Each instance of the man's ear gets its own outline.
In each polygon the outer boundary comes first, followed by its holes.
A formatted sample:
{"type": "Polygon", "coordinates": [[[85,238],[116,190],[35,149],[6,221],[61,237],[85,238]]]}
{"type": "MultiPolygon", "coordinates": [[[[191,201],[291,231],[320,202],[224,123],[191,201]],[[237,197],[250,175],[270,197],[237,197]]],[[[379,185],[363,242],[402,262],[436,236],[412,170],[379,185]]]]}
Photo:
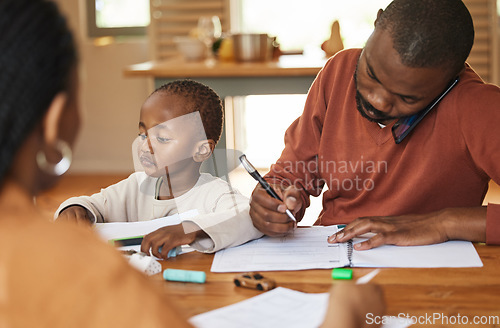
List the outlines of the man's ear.
{"type": "Polygon", "coordinates": [[[43,122],[43,138],[45,143],[49,145],[54,145],[58,139],[60,134],[60,124],[66,104],[68,98],[66,92],[59,92],[53,99],[44,117],[43,122]]]}
{"type": "Polygon", "coordinates": [[[202,162],[208,159],[211,155],[215,147],[215,143],[213,139],[209,139],[198,142],[195,149],[196,149],[193,159],[197,162],[202,162]]]}
{"type": "Polygon", "coordinates": [[[383,9],[379,9],[377,13],[377,15],[376,19],[374,23],[374,26],[376,26],[379,19],[381,15],[384,11],[383,9]]]}

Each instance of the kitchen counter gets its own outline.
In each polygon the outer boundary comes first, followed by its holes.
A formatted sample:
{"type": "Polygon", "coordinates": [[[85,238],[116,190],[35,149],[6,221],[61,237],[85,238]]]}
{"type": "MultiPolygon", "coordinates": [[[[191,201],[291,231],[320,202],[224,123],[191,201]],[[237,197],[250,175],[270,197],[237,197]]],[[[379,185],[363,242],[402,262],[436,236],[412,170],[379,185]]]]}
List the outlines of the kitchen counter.
{"type": "Polygon", "coordinates": [[[131,77],[138,76],[149,76],[157,78],[180,78],[178,77],[191,78],[198,77],[211,78],[216,77],[220,78],[243,77],[286,77],[309,76],[315,76],[319,71],[327,59],[306,57],[302,55],[290,55],[288,56],[281,56],[279,60],[263,62],[224,62],[216,61],[213,65],[209,65],[203,61],[187,61],[181,57],[177,57],[164,61],[151,61],[132,65],[126,68],[124,72],[125,76],[131,77]]]}

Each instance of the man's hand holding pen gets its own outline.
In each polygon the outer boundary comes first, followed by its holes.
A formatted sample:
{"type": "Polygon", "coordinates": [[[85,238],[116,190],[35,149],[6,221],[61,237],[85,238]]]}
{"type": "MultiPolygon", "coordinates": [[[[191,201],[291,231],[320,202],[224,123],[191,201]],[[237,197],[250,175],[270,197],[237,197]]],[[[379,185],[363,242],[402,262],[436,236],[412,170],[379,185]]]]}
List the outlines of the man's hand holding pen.
{"type": "Polygon", "coordinates": [[[271,197],[259,183],[252,193],[250,204],[250,213],[254,226],[263,233],[269,236],[282,236],[292,233],[296,226],[297,222],[293,221],[286,213],[287,208],[294,216],[303,207],[302,199],[298,190],[292,186],[282,189],[280,185],[270,185],[283,201],[271,197]]]}
{"type": "Polygon", "coordinates": [[[254,226],[263,233],[270,236],[281,236],[286,235],[293,231],[296,227],[297,221],[295,217],[296,213],[302,208],[302,204],[299,191],[292,187],[284,189],[277,185],[271,185],[263,178],[252,164],[248,160],[245,155],[241,155],[239,158],[243,166],[250,175],[259,183],[252,193],[250,204],[250,213],[254,226]]]}

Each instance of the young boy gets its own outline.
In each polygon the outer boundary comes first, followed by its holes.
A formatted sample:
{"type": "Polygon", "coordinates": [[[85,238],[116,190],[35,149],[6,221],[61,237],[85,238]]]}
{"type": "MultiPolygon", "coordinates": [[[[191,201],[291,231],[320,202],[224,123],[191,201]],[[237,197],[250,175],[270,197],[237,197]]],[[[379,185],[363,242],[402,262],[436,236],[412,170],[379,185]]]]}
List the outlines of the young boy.
{"type": "Polygon", "coordinates": [[[223,115],[221,100],[213,90],[203,84],[189,80],[179,80],[164,85],[156,90],[147,98],[140,111],[139,136],[135,142],[134,161],[139,162],[145,172],[135,172],[126,179],[108,187],[91,196],[73,197],[62,203],[55,214],[55,218],[89,223],[102,222],[129,222],[150,220],[195,209],[198,211],[198,215],[179,224],[161,228],[145,236],[141,246],[141,250],[166,259],[170,249],[185,244],[189,244],[200,252],[214,252],[220,249],[238,245],[263,235],[253,226],[249,213],[249,200],[232,188],[228,183],[207,173],[200,173],[201,164],[210,157],[222,133],[223,115]]]}

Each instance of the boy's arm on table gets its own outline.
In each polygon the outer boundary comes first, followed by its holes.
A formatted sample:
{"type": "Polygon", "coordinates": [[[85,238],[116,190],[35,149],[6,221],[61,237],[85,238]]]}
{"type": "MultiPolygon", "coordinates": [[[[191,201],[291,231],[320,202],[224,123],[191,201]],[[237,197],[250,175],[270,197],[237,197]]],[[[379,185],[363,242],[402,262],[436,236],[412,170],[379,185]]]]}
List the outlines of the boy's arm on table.
{"type": "Polygon", "coordinates": [[[225,193],[220,196],[214,207],[212,212],[198,215],[192,218],[184,220],[181,224],[167,226],[156,230],[145,236],[141,245],[141,251],[148,253],[151,252],[154,256],[166,259],[170,250],[178,246],[188,244],[198,251],[206,253],[212,253],[222,249],[239,245],[254,239],[260,238],[263,234],[254,227],[249,214],[249,208],[248,199],[244,196],[238,193],[225,193]]]}
{"type": "Polygon", "coordinates": [[[260,238],[264,235],[254,227],[252,220],[249,214],[249,202],[248,198],[238,193],[230,193],[222,195],[213,213],[206,214],[197,216],[184,221],[183,224],[188,233],[198,229],[203,230],[208,238],[197,238],[190,246],[201,252],[212,253],[225,248],[237,246],[254,239],[260,238]]]}
{"type": "Polygon", "coordinates": [[[66,215],[78,215],[80,218],[89,220],[91,223],[104,222],[103,214],[106,201],[104,197],[102,193],[97,193],[91,196],[86,196],[72,197],[63,202],[58,208],[54,214],[54,220],[57,220],[60,216],[62,220],[63,219],[69,219],[66,215]],[[86,211],[86,214],[78,210],[82,209],[86,211]]]}
{"type": "Polygon", "coordinates": [[[191,224],[191,229],[198,227],[203,230],[208,238],[197,238],[190,246],[201,252],[212,253],[225,248],[237,246],[251,240],[259,238],[264,235],[254,227],[249,214],[249,206],[241,211],[237,212],[229,210],[224,212],[212,213],[193,218],[183,222],[191,224]]]}
{"type": "Polygon", "coordinates": [[[54,220],[61,218],[67,219],[64,214],[65,210],[71,207],[76,206],[83,208],[87,211],[87,218],[93,223],[103,223],[107,220],[109,216],[121,218],[126,222],[127,214],[123,204],[132,204],[136,201],[143,178],[142,174],[132,173],[128,178],[109,186],[90,196],[71,197],[65,201],[59,206],[54,215],[54,220]]]}

